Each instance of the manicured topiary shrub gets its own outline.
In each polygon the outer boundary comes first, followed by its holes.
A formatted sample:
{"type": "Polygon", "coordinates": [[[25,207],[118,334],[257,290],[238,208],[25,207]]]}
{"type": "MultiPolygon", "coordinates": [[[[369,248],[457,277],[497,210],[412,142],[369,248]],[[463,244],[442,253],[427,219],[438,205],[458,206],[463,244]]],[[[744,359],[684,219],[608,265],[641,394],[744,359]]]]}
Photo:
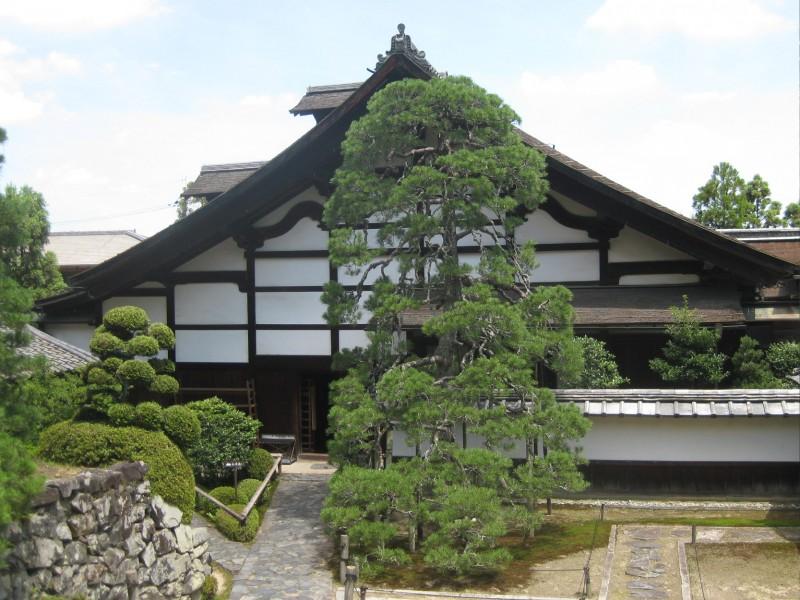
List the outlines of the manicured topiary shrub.
{"type": "Polygon", "coordinates": [[[96,332],[90,341],[90,351],[99,356],[113,355],[114,354],[123,352],[125,348],[124,342],[113,334],[105,332],[96,332]]]}
{"type": "Polygon", "coordinates": [[[134,425],[148,430],[155,431],[161,430],[164,422],[163,417],[163,411],[161,406],[154,402],[143,402],[135,407],[134,425]]]}
{"type": "Polygon", "coordinates": [[[182,509],[184,523],[190,523],[195,500],[194,481],[191,467],[179,449],[162,432],[153,432],[134,427],[114,427],[97,423],[82,423],[67,421],[52,426],[42,432],[39,443],[39,456],[57,463],[91,467],[109,465],[119,461],[141,460],[150,466],[147,477],[150,481],[153,494],[159,495],[167,502],[182,509]]]}
{"type": "Polygon", "coordinates": [[[264,479],[274,464],[274,459],[271,453],[261,448],[254,448],[251,452],[247,465],[247,471],[250,477],[259,481],[264,479]]]}
{"type": "Polygon", "coordinates": [[[113,426],[121,427],[130,426],[134,424],[136,414],[136,410],[134,406],[126,403],[115,403],[108,410],[109,420],[113,426]]]}
{"type": "Polygon", "coordinates": [[[175,344],[175,335],[171,329],[167,325],[160,323],[152,323],[147,330],[147,334],[157,340],[160,347],[164,349],[172,349],[175,344]]]}
{"type": "MultiPolygon", "coordinates": [[[[219,508],[215,515],[215,523],[219,531],[229,539],[240,542],[250,542],[256,537],[260,523],[260,519],[257,511],[252,511],[246,520],[243,524],[219,508]]],[[[228,507],[241,514],[245,505],[237,504],[228,507]]]]}
{"type": "Polygon", "coordinates": [[[103,316],[103,325],[107,331],[123,340],[129,340],[136,332],[146,330],[149,324],[149,319],[145,310],[141,308],[133,306],[124,306],[111,309],[103,316]]]}
{"type": "Polygon", "coordinates": [[[196,414],[186,407],[180,405],[176,405],[168,408],[163,411],[163,430],[170,439],[183,449],[189,448],[196,443],[199,438],[201,429],[200,422],[196,414]]]}
{"type": "Polygon", "coordinates": [[[113,375],[117,375],[115,374],[124,361],[120,357],[113,356],[104,360],[101,364],[102,368],[113,375]]]}
{"type": "Polygon", "coordinates": [[[174,397],[179,392],[179,383],[175,378],[168,375],[162,375],[156,375],[149,387],[150,391],[160,396],[165,396],[174,397]]]}
{"type": "Polygon", "coordinates": [[[149,386],[155,378],[156,374],[152,367],[146,362],[135,360],[126,360],[117,370],[117,376],[122,382],[128,386],[145,388],[149,386]]]}
{"type": "Polygon", "coordinates": [[[115,377],[107,371],[101,367],[93,367],[89,369],[86,377],[87,383],[94,385],[102,385],[100,386],[112,385],[116,383],[115,377]]]}
{"type": "Polygon", "coordinates": [[[158,353],[159,349],[159,345],[155,338],[147,335],[137,335],[127,342],[126,350],[128,354],[136,356],[152,356],[158,353]]]}
{"type": "Polygon", "coordinates": [[[175,372],[175,363],[168,359],[152,358],[148,360],[148,362],[158,374],[171,374],[175,372]]]}
{"type": "Polygon", "coordinates": [[[248,461],[252,447],[260,422],[251,418],[241,411],[218,398],[209,399],[193,402],[186,405],[198,416],[201,426],[201,435],[197,442],[189,449],[188,454],[199,479],[212,482],[221,480],[229,475],[224,468],[225,462],[234,461],[244,463],[248,461]]]}
{"type": "Polygon", "coordinates": [[[244,479],[238,483],[238,500],[247,504],[258,489],[262,482],[261,480],[251,479],[244,479]]]}
{"type": "Polygon", "coordinates": [[[209,494],[217,500],[222,503],[230,506],[239,502],[233,486],[218,486],[210,491],[209,494]]]}

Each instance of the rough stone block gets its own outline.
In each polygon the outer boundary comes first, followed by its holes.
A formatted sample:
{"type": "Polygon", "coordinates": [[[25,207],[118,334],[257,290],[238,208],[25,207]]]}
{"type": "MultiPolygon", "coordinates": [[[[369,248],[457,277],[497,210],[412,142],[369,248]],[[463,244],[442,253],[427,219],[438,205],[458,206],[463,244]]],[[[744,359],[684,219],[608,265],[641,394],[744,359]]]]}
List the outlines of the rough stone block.
{"type": "Polygon", "coordinates": [[[93,507],[93,500],[91,495],[87,493],[77,493],[71,501],[70,505],[74,510],[80,513],[86,513],[90,511],[93,507]]]}
{"type": "Polygon", "coordinates": [[[169,530],[163,529],[156,532],[153,537],[153,542],[157,555],[161,556],[173,551],[176,547],[175,535],[169,530]]]}
{"type": "Polygon", "coordinates": [[[37,513],[33,513],[28,520],[27,528],[30,535],[44,537],[56,537],[56,529],[59,524],[57,519],[47,514],[37,513]]]}
{"type": "Polygon", "coordinates": [[[135,524],[130,535],[123,541],[123,546],[128,556],[134,557],[139,555],[144,548],[146,544],[141,535],[141,524],[135,524]]]}
{"type": "Polygon", "coordinates": [[[202,588],[206,576],[203,572],[194,570],[188,573],[184,583],[182,592],[186,595],[190,595],[202,588]]]}
{"type": "Polygon", "coordinates": [[[55,530],[55,536],[63,542],[70,542],[73,538],[72,533],[69,527],[66,522],[59,522],[55,530]]]}
{"type": "Polygon", "coordinates": [[[105,550],[102,555],[103,561],[110,570],[115,570],[126,557],[125,551],[115,547],[110,547],[105,550]]]}
{"type": "Polygon", "coordinates": [[[161,587],[166,583],[174,581],[178,579],[182,579],[189,566],[190,559],[184,555],[169,554],[159,558],[155,563],[150,570],[150,578],[154,585],[161,587]]]}
{"type": "Polygon", "coordinates": [[[207,552],[208,548],[208,543],[207,542],[195,547],[192,552],[193,558],[199,559],[207,552]]]}
{"type": "Polygon", "coordinates": [[[126,585],[117,585],[110,588],[104,597],[107,600],[128,600],[129,596],[128,594],[128,590],[126,585]]]}
{"type": "Polygon", "coordinates": [[[139,557],[141,561],[145,566],[149,568],[155,562],[156,558],[156,552],[152,543],[148,543],[145,547],[141,553],[139,557]]]}
{"type": "Polygon", "coordinates": [[[64,548],[64,559],[67,564],[76,565],[80,565],[87,562],[88,552],[87,544],[79,541],[75,541],[66,545],[64,548]]]}
{"type": "Polygon", "coordinates": [[[49,487],[46,487],[44,490],[31,499],[30,506],[33,508],[37,508],[55,503],[60,499],[60,495],[57,489],[49,487]]]}
{"type": "Polygon", "coordinates": [[[57,489],[62,499],[68,499],[72,494],[76,488],[77,484],[74,478],[64,478],[62,479],[57,479],[49,480],[46,484],[47,487],[51,487],[57,489]]]}
{"type": "Polygon", "coordinates": [[[206,527],[197,527],[193,529],[193,541],[195,546],[200,545],[206,542],[210,539],[210,533],[206,527]]]}
{"type": "Polygon", "coordinates": [[[167,528],[174,528],[181,524],[182,512],[178,508],[165,503],[160,496],[155,496],[151,501],[151,510],[154,518],[157,525],[167,528]]]}
{"type": "Polygon", "coordinates": [[[182,553],[190,552],[194,548],[192,527],[185,525],[180,525],[174,529],[174,533],[176,540],[178,551],[182,553]]]}
{"type": "Polygon", "coordinates": [[[150,541],[156,530],[155,523],[150,517],[143,519],[141,532],[142,536],[145,541],[150,541]]]}

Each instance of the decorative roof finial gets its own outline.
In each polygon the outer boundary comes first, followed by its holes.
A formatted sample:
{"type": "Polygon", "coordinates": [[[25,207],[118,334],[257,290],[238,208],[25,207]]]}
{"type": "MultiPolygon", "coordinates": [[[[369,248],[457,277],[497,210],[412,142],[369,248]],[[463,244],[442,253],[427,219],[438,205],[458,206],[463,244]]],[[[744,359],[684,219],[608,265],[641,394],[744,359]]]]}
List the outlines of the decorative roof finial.
{"type": "Polygon", "coordinates": [[[404,54],[419,66],[434,76],[438,75],[437,71],[432,67],[425,57],[425,52],[418,50],[411,40],[410,35],[405,34],[405,25],[401,23],[397,25],[398,33],[392,36],[390,43],[390,48],[385,55],[378,53],[376,68],[380,68],[385,61],[393,54],[404,54]]]}

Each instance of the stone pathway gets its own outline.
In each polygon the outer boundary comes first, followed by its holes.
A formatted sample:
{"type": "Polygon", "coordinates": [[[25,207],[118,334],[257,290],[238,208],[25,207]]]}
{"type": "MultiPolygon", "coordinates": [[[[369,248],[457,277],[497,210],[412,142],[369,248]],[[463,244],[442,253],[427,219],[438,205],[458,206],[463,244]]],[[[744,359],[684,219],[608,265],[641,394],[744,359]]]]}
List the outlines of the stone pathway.
{"type": "Polygon", "coordinates": [[[250,551],[250,546],[229,540],[219,533],[217,529],[203,517],[195,513],[192,519],[192,527],[206,527],[209,535],[209,547],[214,561],[219,563],[226,569],[236,574],[241,568],[250,551]]]}
{"type": "Polygon", "coordinates": [[[690,538],[690,531],[688,527],[668,526],[623,525],[619,527],[616,553],[612,567],[611,588],[609,598],[616,598],[654,600],[681,600],[681,588],[677,557],[677,541],[690,538]]]}
{"type": "MultiPolygon", "coordinates": [[[[229,600],[283,600],[292,599],[315,600],[329,600],[333,594],[332,577],[326,565],[332,551],[331,542],[324,533],[323,526],[319,516],[327,489],[329,475],[294,475],[284,473],[280,478],[280,482],[261,528],[253,544],[246,546],[247,554],[240,568],[234,572],[232,593],[229,600]]],[[[216,548],[211,545],[212,554],[218,561],[216,548]]],[[[232,565],[238,559],[231,557],[232,565]]]]}

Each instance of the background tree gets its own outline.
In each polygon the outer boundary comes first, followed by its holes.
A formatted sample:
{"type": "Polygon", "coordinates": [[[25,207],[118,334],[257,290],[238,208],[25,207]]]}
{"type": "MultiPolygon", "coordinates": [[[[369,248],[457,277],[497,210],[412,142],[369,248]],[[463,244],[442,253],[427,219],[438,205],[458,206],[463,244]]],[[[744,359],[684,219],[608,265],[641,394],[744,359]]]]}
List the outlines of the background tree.
{"type": "Polygon", "coordinates": [[[430,566],[451,573],[495,569],[510,557],[496,542],[512,523],[534,528],[536,499],[559,489],[581,489],[577,457],[567,442],[582,437],[589,424],[574,407],[557,404],[551,391],[540,387],[534,374],[539,363],[561,374],[577,370],[570,291],[560,286],[536,287],[530,282],[535,263],[533,243],[517,244],[512,232],[544,198],[547,186],[542,155],[523,144],[512,126],[520,120],[508,106],[464,77],[445,77],[426,82],[410,79],[388,85],[369,101],[367,114],[352,124],[342,146],[343,162],[334,179],[337,189],[325,206],[324,221],[331,228],[329,248],[332,261],[359,278],[354,290],[332,281],[325,287],[326,318],[331,325],[357,322],[363,310],[370,314],[369,346],[354,354],[347,375],[332,385],[331,452],[335,461],[350,466],[339,475],[355,487],[376,477],[364,468],[384,467],[406,493],[390,504],[380,493],[344,505],[334,483],[324,516],[334,528],[363,523],[353,541],[364,559],[401,561],[403,551],[386,554],[385,543],[394,518],[406,520],[410,551],[418,547],[418,532],[427,533],[421,547],[430,566]],[[435,342],[431,351],[415,356],[401,326],[404,310],[424,307],[434,313],[421,332],[435,342]],[[419,451],[416,458],[401,465],[384,466],[383,445],[390,460],[393,438],[400,430],[419,451]],[[502,453],[512,439],[523,440],[527,459],[516,469],[502,453]],[[482,448],[463,448],[459,442],[463,427],[485,440],[482,448]],[[465,264],[462,246],[465,242],[479,247],[478,264],[465,264]],[[549,448],[546,457],[536,452],[537,442],[549,448]]]}
{"type": "Polygon", "coordinates": [[[44,199],[41,194],[26,186],[19,188],[8,185],[0,196],[0,258],[6,267],[7,274],[16,280],[19,284],[33,292],[34,300],[57,293],[66,287],[58,267],[55,254],[44,250],[49,234],[48,215],[44,199]]]}
{"type": "Polygon", "coordinates": [[[574,338],[580,347],[583,361],[583,367],[575,377],[569,378],[559,383],[559,387],[568,388],[601,389],[616,388],[629,382],[629,379],[620,375],[614,354],[606,347],[605,342],[589,336],[582,336],[574,338]]]}
{"type": "Polygon", "coordinates": [[[733,166],[726,162],[714,166],[711,178],[701,187],[693,198],[694,218],[701,223],[714,228],[758,228],[783,226],[786,222],[781,216],[781,204],[772,199],[768,183],[757,174],[747,184],[733,166]]]}
{"type": "Polygon", "coordinates": [[[683,296],[683,307],[671,307],[673,322],[666,326],[667,342],[662,350],[663,358],[659,357],[650,361],[650,368],[660,376],[663,381],[692,388],[717,387],[727,375],[724,368],[726,356],[716,350],[721,336],[718,330],[702,326],[695,310],[689,308],[687,296],[683,296]]]}
{"type": "Polygon", "coordinates": [[[784,218],[788,226],[793,227],[800,227],[800,203],[795,202],[787,205],[784,212],[784,218]]]}
{"type": "Polygon", "coordinates": [[[800,341],[792,341],[786,340],[771,344],[767,351],[767,359],[772,370],[776,376],[780,378],[789,385],[795,387],[800,387],[800,341]]]}
{"type": "Polygon", "coordinates": [[[775,376],[770,366],[765,353],[759,346],[758,341],[749,336],[743,336],[740,340],[740,345],[731,358],[732,372],[732,386],[736,388],[777,388],[786,387],[788,381],[784,382],[775,376]]]}

